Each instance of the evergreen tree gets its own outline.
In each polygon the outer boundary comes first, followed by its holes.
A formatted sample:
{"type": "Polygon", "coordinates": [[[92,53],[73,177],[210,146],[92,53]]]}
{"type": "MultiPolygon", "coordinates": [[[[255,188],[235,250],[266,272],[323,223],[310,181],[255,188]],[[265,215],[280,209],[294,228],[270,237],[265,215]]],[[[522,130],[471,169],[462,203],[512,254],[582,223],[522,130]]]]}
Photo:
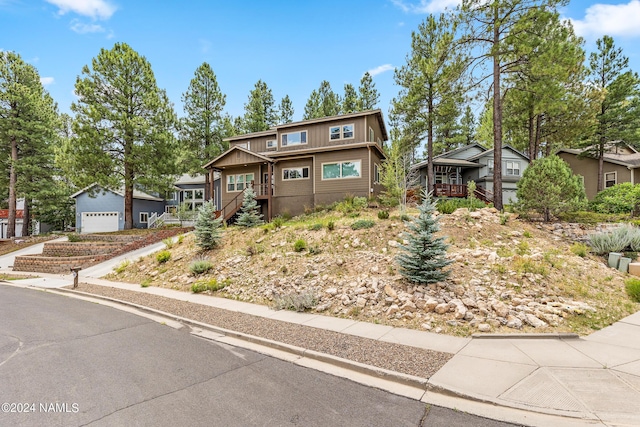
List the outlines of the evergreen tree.
{"type": "Polygon", "coordinates": [[[542,214],[545,221],[550,221],[552,217],[562,212],[577,210],[586,205],[586,198],[584,186],[579,177],[575,175],[565,161],[554,154],[534,161],[531,165],[526,168],[521,179],[517,182],[517,196],[518,200],[514,207],[518,211],[525,213],[532,211],[542,214]]]}
{"type": "Polygon", "coordinates": [[[471,108],[468,104],[465,109],[464,113],[460,121],[461,131],[463,135],[463,144],[468,145],[475,141],[475,137],[476,125],[475,117],[471,108]]]}
{"type": "Polygon", "coordinates": [[[204,250],[209,250],[218,246],[222,237],[222,217],[216,218],[216,207],[213,201],[207,201],[199,208],[197,217],[195,223],[195,228],[194,232],[197,245],[204,250]]]}
{"type": "Polygon", "coordinates": [[[344,85],[344,95],[341,109],[344,114],[352,113],[359,111],[359,101],[357,93],[353,85],[349,83],[344,85]]]}
{"type": "Polygon", "coordinates": [[[194,77],[191,81],[187,90],[182,96],[186,117],[182,120],[181,131],[181,139],[185,153],[182,163],[188,173],[202,173],[202,159],[211,159],[216,157],[225,150],[225,145],[222,140],[222,114],[227,97],[220,90],[215,74],[209,64],[205,62],[196,69],[194,77]]]}
{"type": "Polygon", "coordinates": [[[364,111],[371,110],[375,109],[379,101],[379,94],[377,90],[373,81],[372,77],[367,70],[360,81],[360,85],[358,89],[359,96],[358,99],[358,111],[364,111]]]}
{"type": "Polygon", "coordinates": [[[340,114],[341,106],[341,101],[339,96],[333,92],[329,82],[325,80],[321,82],[320,86],[318,90],[313,90],[305,106],[305,111],[303,120],[307,120],[324,117],[337,115],[340,114]]]}
{"type": "Polygon", "coordinates": [[[263,215],[259,213],[259,207],[256,198],[256,193],[250,185],[244,190],[243,203],[241,208],[241,212],[235,224],[246,227],[251,227],[263,224],[263,215]]]}
{"type": "Polygon", "coordinates": [[[640,114],[639,103],[639,97],[640,79],[637,74],[628,69],[628,58],[622,54],[622,48],[616,48],[612,37],[605,35],[602,39],[596,40],[598,51],[591,53],[589,60],[590,84],[599,94],[600,98],[595,126],[587,153],[598,159],[598,179],[597,190],[601,192],[604,188],[603,174],[604,155],[612,143],[633,143],[636,139],[635,133],[639,125],[640,114]]]}
{"type": "Polygon", "coordinates": [[[414,283],[424,284],[440,282],[448,277],[449,272],[442,269],[453,262],[445,257],[448,246],[444,241],[444,237],[435,237],[435,233],[439,231],[438,218],[433,216],[436,207],[430,193],[425,192],[423,201],[419,207],[419,216],[410,220],[407,224],[409,231],[404,233],[403,238],[409,242],[405,245],[399,245],[399,252],[396,258],[399,268],[399,272],[410,281],[414,283]]]}
{"type": "Polygon", "coordinates": [[[173,107],[164,90],[159,89],[149,62],[125,43],[116,43],[111,50],[102,49],[96,58],[92,60],[91,67],[84,65],[81,76],[76,79],[75,90],[79,100],[70,106],[75,113],[73,148],[70,153],[73,157],[74,182],[80,187],[95,183],[106,189],[120,189],[124,184],[124,228],[130,230],[133,226],[133,188],[138,187],[163,194],[168,191],[178,170],[176,165],[178,146],[174,134],[177,120],[173,107]]]}
{"type": "Polygon", "coordinates": [[[245,114],[243,120],[245,132],[257,132],[264,131],[278,124],[279,117],[277,112],[274,98],[271,90],[264,81],[259,80],[255,85],[253,90],[250,92],[248,101],[245,105],[245,114]]]}
{"type": "Polygon", "coordinates": [[[294,110],[293,105],[291,100],[288,95],[284,95],[286,96],[282,99],[279,108],[279,124],[284,124],[293,122],[294,110]]]}

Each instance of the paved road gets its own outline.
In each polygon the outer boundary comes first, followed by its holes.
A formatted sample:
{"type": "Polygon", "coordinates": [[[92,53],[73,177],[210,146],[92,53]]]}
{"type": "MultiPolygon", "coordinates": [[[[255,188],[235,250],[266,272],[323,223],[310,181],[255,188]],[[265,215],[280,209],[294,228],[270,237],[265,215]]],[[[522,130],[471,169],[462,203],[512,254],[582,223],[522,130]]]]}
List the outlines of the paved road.
{"type": "Polygon", "coordinates": [[[46,292],[0,285],[0,426],[146,425],[273,426],[324,426],[328,425],[371,426],[507,425],[439,408],[427,407],[422,403],[246,350],[207,341],[189,334],[186,328],[178,330],[141,317],[108,307],[46,292]]]}

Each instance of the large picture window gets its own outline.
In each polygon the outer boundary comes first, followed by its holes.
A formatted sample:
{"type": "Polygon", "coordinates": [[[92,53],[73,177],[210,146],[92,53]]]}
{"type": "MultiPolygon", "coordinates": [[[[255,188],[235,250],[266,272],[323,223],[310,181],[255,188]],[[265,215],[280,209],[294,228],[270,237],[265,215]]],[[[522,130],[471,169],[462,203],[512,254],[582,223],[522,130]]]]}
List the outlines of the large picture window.
{"type": "Polygon", "coordinates": [[[350,139],[354,137],[354,124],[349,124],[347,125],[343,125],[330,127],[330,139],[333,140],[346,139],[350,139]]]}
{"type": "Polygon", "coordinates": [[[360,178],[361,174],[361,163],[358,159],[358,161],[348,161],[332,163],[328,163],[322,164],[322,179],[360,178]]]}
{"type": "Polygon", "coordinates": [[[281,146],[290,146],[303,144],[307,144],[307,131],[299,131],[301,132],[286,133],[281,136],[281,146]]]}
{"type": "Polygon", "coordinates": [[[283,169],[283,180],[289,180],[304,179],[309,178],[309,167],[299,167],[295,168],[291,168],[283,169]]]}

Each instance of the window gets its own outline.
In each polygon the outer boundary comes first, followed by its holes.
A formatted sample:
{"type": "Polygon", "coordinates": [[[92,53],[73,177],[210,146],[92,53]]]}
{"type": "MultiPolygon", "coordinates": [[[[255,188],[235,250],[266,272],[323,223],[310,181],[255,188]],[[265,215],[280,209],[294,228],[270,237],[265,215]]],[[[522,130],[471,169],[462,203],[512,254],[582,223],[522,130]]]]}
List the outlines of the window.
{"type": "Polygon", "coordinates": [[[379,175],[380,170],[379,165],[374,163],[374,184],[379,184],[380,182],[380,173],[379,175]]]}
{"type": "Polygon", "coordinates": [[[375,134],[373,128],[369,127],[369,142],[374,142],[375,140],[375,134]]]}
{"type": "Polygon", "coordinates": [[[275,140],[267,140],[266,143],[266,148],[269,149],[273,149],[277,148],[277,141],[275,140]]]}
{"type": "Polygon", "coordinates": [[[442,184],[447,183],[447,172],[440,171],[436,171],[434,175],[434,178],[435,184],[442,184]]]}
{"type": "Polygon", "coordinates": [[[309,178],[309,167],[298,167],[296,168],[291,168],[283,169],[283,180],[305,179],[309,178]]]}
{"type": "Polygon", "coordinates": [[[520,163],[515,161],[507,161],[506,164],[506,175],[516,176],[520,176],[520,163]]]}
{"type": "Polygon", "coordinates": [[[334,126],[330,127],[330,139],[333,140],[346,139],[350,139],[354,137],[354,127],[353,123],[348,125],[334,126]]]}
{"type": "Polygon", "coordinates": [[[177,212],[177,206],[175,205],[168,205],[170,206],[165,206],[165,213],[174,214],[177,212]]]}
{"type": "Polygon", "coordinates": [[[609,188],[615,185],[616,185],[617,179],[617,172],[609,172],[604,174],[605,188],[609,188]]]}
{"type": "Polygon", "coordinates": [[[245,142],[236,144],[237,147],[243,148],[249,150],[250,150],[250,141],[245,142]]]}
{"type": "Polygon", "coordinates": [[[249,174],[229,175],[227,177],[227,192],[238,192],[243,191],[246,187],[248,185],[254,180],[254,174],[253,173],[249,174]]]}
{"type": "Polygon", "coordinates": [[[281,146],[287,146],[298,145],[307,143],[307,131],[301,131],[299,132],[287,133],[282,135],[281,140],[281,146]]]}
{"type": "Polygon", "coordinates": [[[361,165],[360,161],[347,161],[343,162],[331,163],[322,164],[322,179],[358,178],[360,177],[361,165]]]}
{"type": "Polygon", "coordinates": [[[182,191],[183,197],[183,201],[202,200],[204,200],[204,189],[192,189],[188,190],[184,190],[182,191]]]}
{"type": "Polygon", "coordinates": [[[140,212],[139,215],[139,223],[146,223],[148,222],[148,218],[149,216],[148,212],[140,212]]]}

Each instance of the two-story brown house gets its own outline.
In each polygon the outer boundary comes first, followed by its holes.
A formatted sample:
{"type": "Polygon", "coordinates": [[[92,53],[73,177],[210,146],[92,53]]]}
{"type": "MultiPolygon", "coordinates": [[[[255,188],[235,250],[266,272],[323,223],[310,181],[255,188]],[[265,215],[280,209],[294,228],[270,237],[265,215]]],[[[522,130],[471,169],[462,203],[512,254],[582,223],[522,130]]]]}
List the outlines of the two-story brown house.
{"type": "MultiPolygon", "coordinates": [[[[381,110],[373,110],[344,115],[328,117],[279,125],[266,131],[241,135],[226,139],[230,146],[228,150],[204,166],[211,178],[215,170],[221,172],[221,215],[226,219],[231,218],[241,207],[243,190],[252,183],[264,216],[268,220],[280,214],[298,215],[319,205],[327,205],[343,199],[347,194],[365,197],[377,195],[383,190],[380,181],[381,166],[384,159],[383,144],[388,138],[381,110]]],[[[207,196],[212,199],[213,191],[212,185],[207,185],[207,196]]]]}

